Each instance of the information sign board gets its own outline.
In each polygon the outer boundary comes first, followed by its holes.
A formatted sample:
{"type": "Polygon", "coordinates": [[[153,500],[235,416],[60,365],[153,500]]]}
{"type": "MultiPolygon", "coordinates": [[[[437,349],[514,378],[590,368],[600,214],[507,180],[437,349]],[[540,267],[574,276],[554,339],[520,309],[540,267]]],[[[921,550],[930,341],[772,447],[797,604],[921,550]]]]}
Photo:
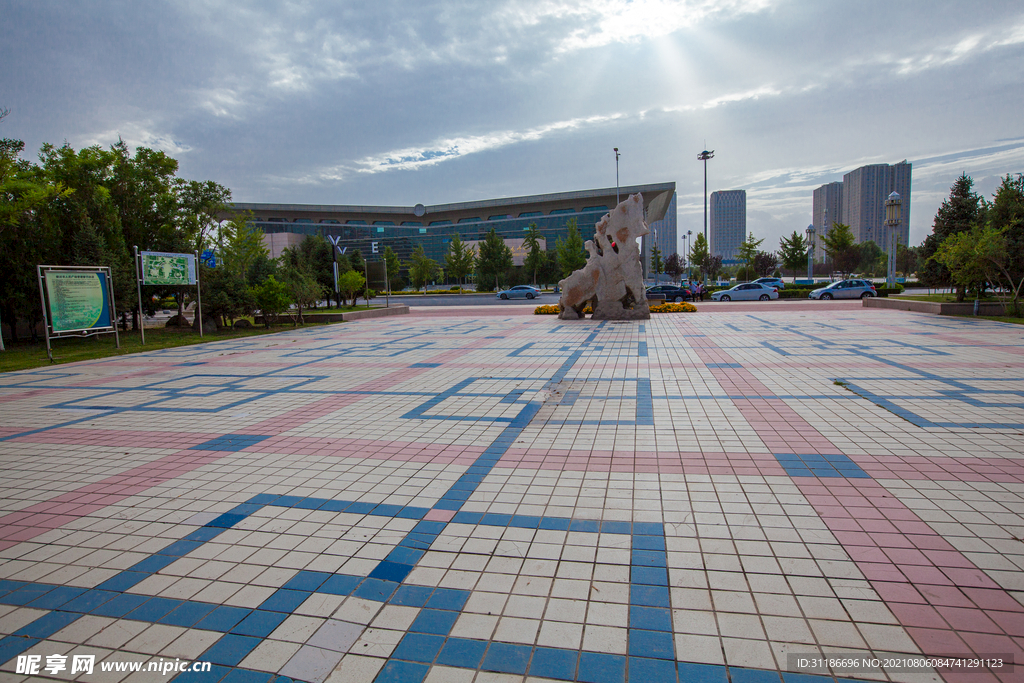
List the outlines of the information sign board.
{"type": "Polygon", "coordinates": [[[68,270],[47,270],[43,272],[47,296],[52,331],[56,333],[108,329],[113,328],[107,282],[107,273],[100,271],[68,270]]]}
{"type": "Polygon", "coordinates": [[[197,284],[195,254],[140,251],[141,261],[142,284],[151,285],[186,286],[197,284]]]}

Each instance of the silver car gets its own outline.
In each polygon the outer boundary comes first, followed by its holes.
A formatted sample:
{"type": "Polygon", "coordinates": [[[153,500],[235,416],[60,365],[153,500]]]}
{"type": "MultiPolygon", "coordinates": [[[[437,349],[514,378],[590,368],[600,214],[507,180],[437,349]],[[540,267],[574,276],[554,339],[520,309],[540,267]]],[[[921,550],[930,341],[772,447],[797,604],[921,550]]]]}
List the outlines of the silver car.
{"type": "Polygon", "coordinates": [[[779,298],[778,292],[775,288],[752,282],[750,283],[739,284],[727,290],[718,291],[711,294],[712,301],[749,301],[754,300],[767,301],[779,298]]]}
{"type": "Polygon", "coordinates": [[[785,289],[785,284],[781,278],[771,277],[765,277],[754,280],[753,282],[775,288],[780,291],[785,289]]]}
{"type": "Polygon", "coordinates": [[[497,293],[497,298],[504,299],[524,298],[529,299],[533,299],[541,295],[541,291],[530,285],[518,285],[508,289],[497,293]]]}
{"type": "Polygon", "coordinates": [[[809,293],[809,298],[825,300],[838,299],[851,299],[872,297],[877,296],[877,292],[873,284],[869,281],[861,279],[849,279],[833,283],[825,287],[816,289],[809,293]]]}

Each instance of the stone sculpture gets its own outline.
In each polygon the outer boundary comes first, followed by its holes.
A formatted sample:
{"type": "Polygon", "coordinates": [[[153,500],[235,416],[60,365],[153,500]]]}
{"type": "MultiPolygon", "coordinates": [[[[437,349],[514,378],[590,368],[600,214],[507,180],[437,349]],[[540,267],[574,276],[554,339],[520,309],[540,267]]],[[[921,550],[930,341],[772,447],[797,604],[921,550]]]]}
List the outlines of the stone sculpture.
{"type": "Polygon", "coordinates": [[[643,218],[643,198],[639,193],[628,197],[597,223],[594,239],[586,242],[585,247],[589,255],[586,265],[558,283],[562,293],[559,302],[559,319],[574,320],[585,317],[583,311],[589,303],[593,310],[592,319],[617,320],[650,319],[650,312],[646,297],[637,238],[649,233],[643,218]]]}

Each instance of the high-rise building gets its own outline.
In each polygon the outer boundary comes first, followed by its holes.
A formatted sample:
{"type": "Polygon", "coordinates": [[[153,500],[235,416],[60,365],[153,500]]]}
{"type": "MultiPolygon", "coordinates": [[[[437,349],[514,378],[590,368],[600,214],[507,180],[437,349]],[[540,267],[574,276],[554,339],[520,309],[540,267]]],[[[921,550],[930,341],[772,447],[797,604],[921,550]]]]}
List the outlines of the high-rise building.
{"type": "Polygon", "coordinates": [[[661,253],[662,263],[670,255],[678,252],[677,232],[676,195],[674,192],[662,219],[648,223],[649,234],[641,238],[641,246],[645,273],[654,271],[650,268],[651,262],[651,246],[656,242],[661,253]]]}
{"type": "Polygon", "coordinates": [[[843,208],[843,191],[844,187],[842,182],[833,182],[821,186],[813,191],[812,223],[815,229],[815,245],[814,260],[823,263],[825,256],[823,237],[827,235],[832,223],[844,223],[843,208]]]}
{"type": "Polygon", "coordinates": [[[740,246],[746,238],[746,190],[725,190],[713,192],[710,198],[710,207],[709,248],[712,256],[721,256],[725,263],[737,261],[740,246]]]}
{"type": "Polygon", "coordinates": [[[911,184],[912,164],[905,160],[897,164],[874,164],[861,167],[844,175],[842,194],[843,208],[842,212],[843,222],[849,225],[857,243],[873,241],[884,250],[888,250],[889,240],[888,231],[884,224],[885,216],[884,202],[891,192],[895,191],[900,195],[902,202],[901,223],[896,237],[898,244],[908,245],[911,198],[911,184]]]}

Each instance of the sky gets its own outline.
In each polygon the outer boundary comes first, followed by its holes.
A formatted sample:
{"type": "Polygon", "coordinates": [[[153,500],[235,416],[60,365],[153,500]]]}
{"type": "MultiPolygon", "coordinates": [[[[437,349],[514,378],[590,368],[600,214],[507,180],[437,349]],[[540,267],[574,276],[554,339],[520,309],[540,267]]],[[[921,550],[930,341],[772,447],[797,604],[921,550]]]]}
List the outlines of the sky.
{"type": "Polygon", "coordinates": [[[360,205],[427,205],[615,186],[614,146],[620,148],[619,175],[621,185],[675,181],[678,189],[678,233],[703,229],[703,168],[696,156],[704,149],[716,151],[707,166],[708,190],[746,189],[748,230],[773,250],[781,237],[810,224],[813,189],[867,163],[913,162],[911,244],[929,235],[936,210],[961,172],[973,176],[978,192],[989,198],[1005,174],[1024,172],[1024,11],[1020,1],[780,0],[386,0],[367,1],[123,0],[0,0],[0,43],[6,47],[0,77],[0,107],[11,111],[0,124],[0,136],[24,140],[29,157],[44,143],[107,146],[122,138],[131,145],[162,149],[180,161],[179,177],[216,181],[230,188],[236,201],[360,205]]]}

